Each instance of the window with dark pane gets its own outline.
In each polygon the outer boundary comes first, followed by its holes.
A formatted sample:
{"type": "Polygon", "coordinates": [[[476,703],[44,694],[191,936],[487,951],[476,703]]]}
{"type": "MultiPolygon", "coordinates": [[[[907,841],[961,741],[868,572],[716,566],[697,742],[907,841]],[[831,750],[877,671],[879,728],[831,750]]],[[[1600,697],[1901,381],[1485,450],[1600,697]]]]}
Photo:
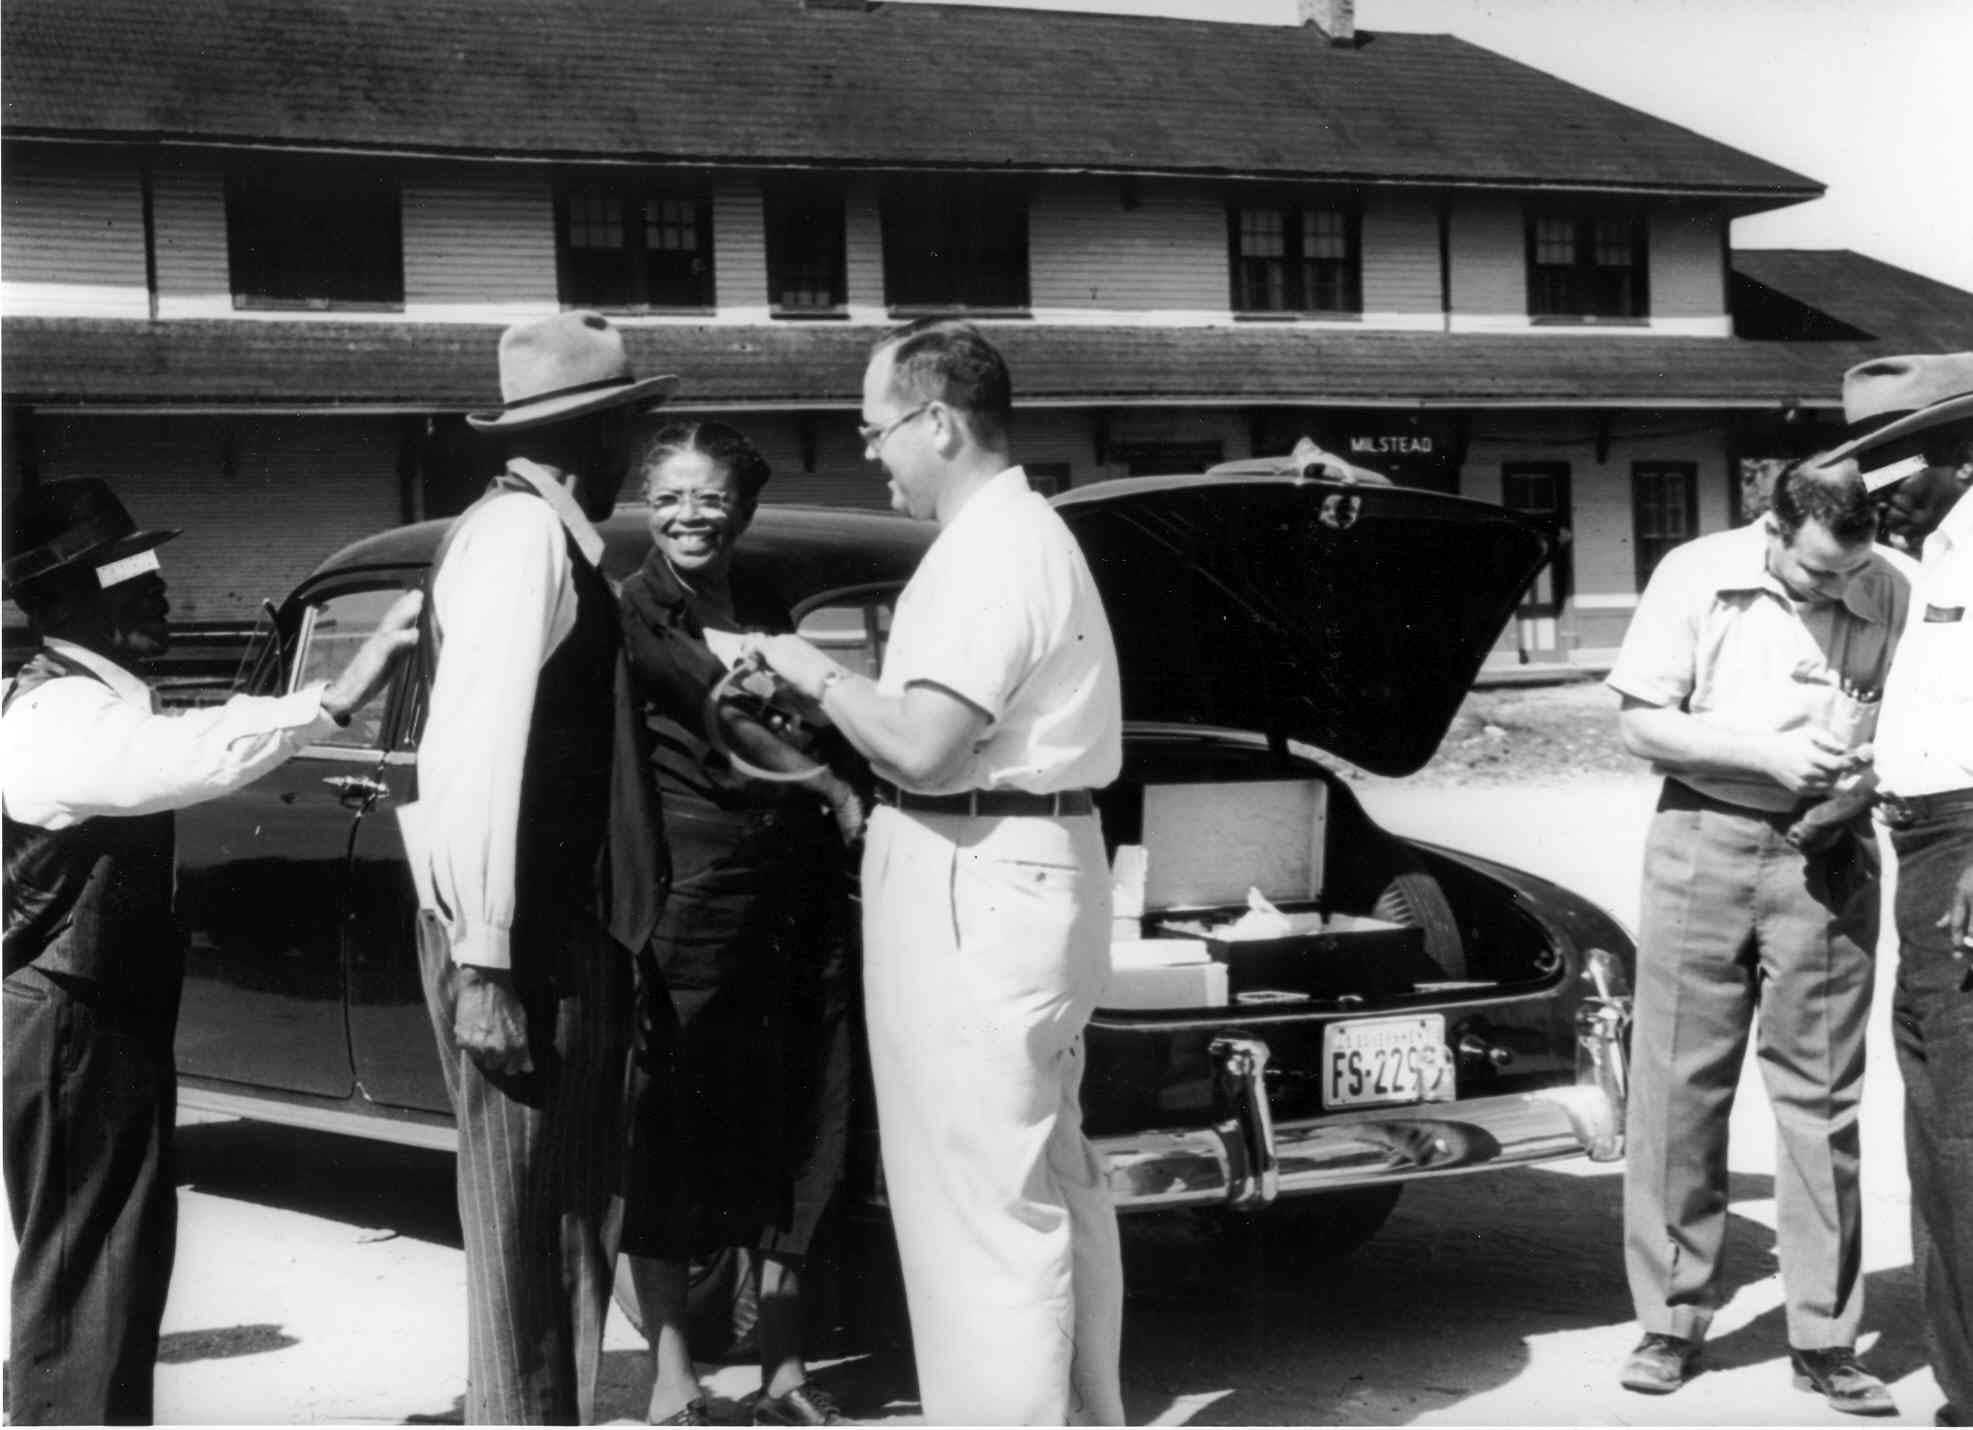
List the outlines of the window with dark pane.
{"type": "Polygon", "coordinates": [[[1532,217],[1527,231],[1529,312],[1536,317],[1641,318],[1649,315],[1643,222],[1633,215],[1550,215],[1532,217]]]}
{"type": "Polygon", "coordinates": [[[361,308],[401,308],[404,296],[400,191],[396,177],[367,164],[302,159],[232,172],[225,193],[230,286],[238,307],[361,308]]]}
{"type": "Polygon", "coordinates": [[[1355,211],[1337,206],[1235,206],[1231,211],[1233,308],[1242,312],[1359,312],[1361,308],[1360,265],[1360,225],[1355,211]]]}
{"type": "Polygon", "coordinates": [[[1671,549],[1697,535],[1697,464],[1686,462],[1634,463],[1632,473],[1636,585],[1641,592],[1658,563],[1671,549]]]}
{"type": "Polygon", "coordinates": [[[710,202],[701,193],[658,190],[643,182],[611,178],[573,181],[563,185],[558,203],[560,298],[565,305],[627,310],[712,307],[714,299],[710,202]]]}
{"type": "Polygon", "coordinates": [[[937,175],[894,180],[885,190],[882,213],[886,301],[892,308],[971,309],[1024,311],[1029,307],[1028,204],[1026,188],[1017,182],[972,175],[937,175]]]}
{"type": "Polygon", "coordinates": [[[769,192],[765,202],[770,300],[774,311],[788,315],[839,312],[846,303],[844,206],[841,195],[800,191],[769,192]]]}

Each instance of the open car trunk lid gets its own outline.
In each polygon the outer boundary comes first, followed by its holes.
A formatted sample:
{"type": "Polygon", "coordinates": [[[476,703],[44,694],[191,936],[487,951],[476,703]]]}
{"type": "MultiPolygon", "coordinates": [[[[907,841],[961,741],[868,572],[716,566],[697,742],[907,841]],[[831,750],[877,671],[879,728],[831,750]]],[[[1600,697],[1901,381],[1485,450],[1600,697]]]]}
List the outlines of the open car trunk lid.
{"type": "Polygon", "coordinates": [[[1492,505],[1412,488],[1356,485],[1289,475],[1205,475],[1119,480],[1075,489],[1055,501],[1092,565],[1118,643],[1127,720],[1244,729],[1308,743],[1382,775],[1410,774],[1431,758],[1489,650],[1551,550],[1551,538],[1538,522],[1492,505]]]}

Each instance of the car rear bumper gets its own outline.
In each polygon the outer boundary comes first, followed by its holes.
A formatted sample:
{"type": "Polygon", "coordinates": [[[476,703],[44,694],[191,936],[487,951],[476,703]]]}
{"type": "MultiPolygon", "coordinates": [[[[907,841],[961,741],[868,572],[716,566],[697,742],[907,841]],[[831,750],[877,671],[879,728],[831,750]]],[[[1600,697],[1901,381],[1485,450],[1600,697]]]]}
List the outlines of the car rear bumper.
{"type": "Polygon", "coordinates": [[[1221,1206],[1253,1211],[1285,1197],[1527,1164],[1576,1155],[1606,1162],[1622,1158],[1629,998],[1586,998],[1577,1013],[1577,1080],[1530,1093],[1356,1110],[1278,1124],[1271,1121],[1265,1096],[1266,1044],[1258,1038],[1225,1036],[1214,1043],[1224,1115],[1210,1127],[1147,1132],[1096,1139],[1119,1212],[1191,1206],[1221,1206]]]}

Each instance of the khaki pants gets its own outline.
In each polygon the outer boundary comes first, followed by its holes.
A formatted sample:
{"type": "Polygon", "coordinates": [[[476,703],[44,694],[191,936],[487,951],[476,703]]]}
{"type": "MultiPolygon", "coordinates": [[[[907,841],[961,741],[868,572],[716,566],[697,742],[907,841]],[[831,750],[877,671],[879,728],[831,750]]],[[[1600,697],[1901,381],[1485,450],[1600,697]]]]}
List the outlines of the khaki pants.
{"type": "Polygon", "coordinates": [[[1081,1130],[1082,1032],[1107,977],[1110,895],[1100,829],[1094,817],[1000,819],[914,814],[881,807],[870,824],[863,869],[865,994],[886,1181],[906,1286],[924,1416],[933,1424],[1122,1424],[1119,1377],[1122,1277],[1114,1211],[1098,1159],[1081,1130]]]}
{"type": "Polygon", "coordinates": [[[1804,856],[1783,840],[1791,816],[1735,809],[1668,781],[1647,840],[1632,1046],[1625,1190],[1626,1262],[1640,1328],[1702,1340],[1723,1297],[1722,1249],[1728,1220],[1727,1143],[1729,1118],[1750,1035],[1757,1029],[1756,1051],[1776,1123],[1777,1252],[1783,1281],[1789,1345],[1805,1350],[1854,1345],[1862,1311],[1858,1114],[1872,983],[1871,941],[1876,915],[1874,872],[1860,848],[1844,846],[1830,855],[1804,856]]]}

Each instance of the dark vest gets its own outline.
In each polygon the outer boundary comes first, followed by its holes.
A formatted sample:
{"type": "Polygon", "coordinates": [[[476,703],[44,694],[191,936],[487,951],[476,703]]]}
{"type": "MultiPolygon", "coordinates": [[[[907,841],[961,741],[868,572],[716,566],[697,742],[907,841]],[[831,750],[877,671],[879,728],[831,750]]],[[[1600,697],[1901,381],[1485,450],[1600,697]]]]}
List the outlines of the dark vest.
{"type": "MultiPolygon", "coordinates": [[[[168,812],[142,816],[97,816],[58,831],[5,819],[4,968],[8,975],[31,964],[58,977],[87,981],[89,993],[136,1008],[152,1008],[167,1029],[173,1023],[184,966],[184,946],[173,917],[174,815],[168,812]]],[[[6,705],[45,682],[72,675],[101,680],[86,667],[43,649],[23,667],[6,696],[6,705]]]]}
{"type": "MultiPolygon", "coordinates": [[[[640,910],[662,896],[664,871],[647,862],[635,876],[612,877],[612,822],[629,820],[619,801],[616,749],[623,725],[618,684],[621,649],[616,597],[603,576],[565,531],[576,603],[574,626],[543,664],[537,684],[522,779],[517,835],[513,942],[516,973],[552,975],[552,967],[526,967],[538,955],[553,958],[560,931],[572,915],[602,919],[616,929],[620,921],[612,913],[612,882],[645,884],[644,892],[629,896],[640,908],[631,915],[647,929],[653,915],[640,910]]],[[[647,861],[662,859],[662,839],[651,820],[648,801],[638,801],[635,826],[621,831],[647,861]]],[[[436,675],[442,640],[434,603],[428,594],[422,650],[428,684],[436,675]]],[[[505,475],[495,480],[484,500],[506,492],[539,493],[518,478],[505,475]]],[[[432,569],[434,583],[460,523],[456,521],[441,545],[432,569]]],[[[632,777],[641,784],[641,761],[632,777]]]]}

